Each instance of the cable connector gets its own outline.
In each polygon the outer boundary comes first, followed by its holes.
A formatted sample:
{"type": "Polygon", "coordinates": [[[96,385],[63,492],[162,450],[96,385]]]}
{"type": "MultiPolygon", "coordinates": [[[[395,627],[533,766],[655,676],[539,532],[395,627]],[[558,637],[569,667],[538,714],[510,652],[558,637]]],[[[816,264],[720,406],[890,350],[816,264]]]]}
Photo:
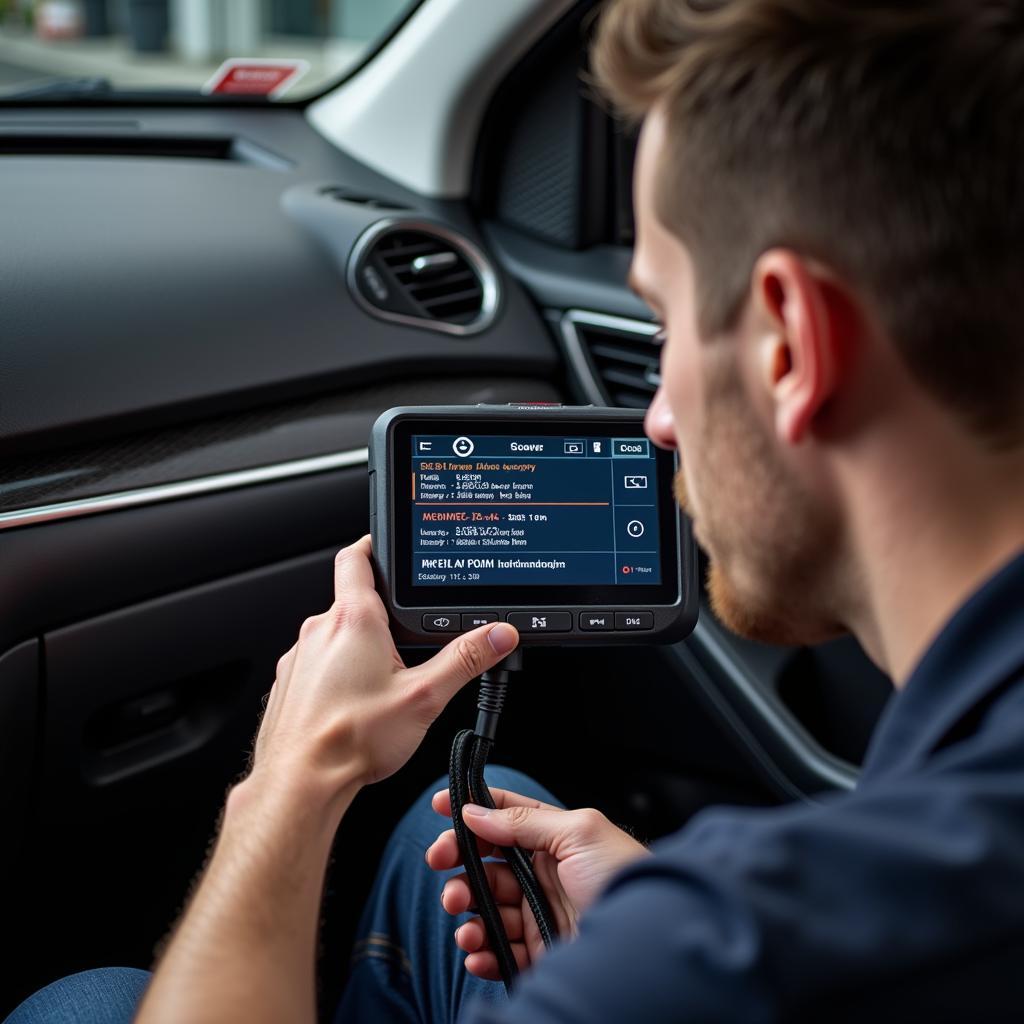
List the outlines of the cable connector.
{"type": "Polygon", "coordinates": [[[477,706],[478,713],[474,733],[494,743],[499,718],[504,705],[510,673],[521,669],[522,661],[521,650],[517,649],[492,668],[481,674],[477,706]]]}

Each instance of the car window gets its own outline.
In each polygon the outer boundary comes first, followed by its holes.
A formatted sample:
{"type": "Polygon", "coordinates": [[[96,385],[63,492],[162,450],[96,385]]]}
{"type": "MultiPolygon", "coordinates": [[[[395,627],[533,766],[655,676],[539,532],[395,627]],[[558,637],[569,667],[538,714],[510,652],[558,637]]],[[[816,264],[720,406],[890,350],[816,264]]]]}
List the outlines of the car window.
{"type": "Polygon", "coordinates": [[[289,101],[312,96],[346,77],[376,50],[418,5],[421,0],[0,0],[0,100],[97,98],[105,94],[173,94],[177,99],[240,94],[289,101]]]}

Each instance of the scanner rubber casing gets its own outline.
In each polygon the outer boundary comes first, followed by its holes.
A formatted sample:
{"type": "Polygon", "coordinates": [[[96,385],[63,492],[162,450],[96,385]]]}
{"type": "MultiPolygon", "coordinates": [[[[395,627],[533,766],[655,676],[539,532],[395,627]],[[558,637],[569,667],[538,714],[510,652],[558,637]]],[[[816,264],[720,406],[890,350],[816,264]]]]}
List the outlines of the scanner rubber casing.
{"type": "MultiPolygon", "coordinates": [[[[521,419],[523,425],[560,419],[595,427],[642,423],[641,411],[590,406],[510,405],[400,407],[384,411],[372,427],[369,449],[370,528],[377,588],[389,612],[396,642],[406,645],[440,646],[461,632],[461,628],[445,633],[424,631],[422,624],[424,614],[450,611],[457,624],[460,613],[491,612],[504,620],[509,612],[536,611],[570,611],[574,627],[572,632],[537,634],[521,631],[521,644],[533,646],[599,646],[673,643],[688,636],[696,623],[698,611],[697,556],[689,521],[673,502],[673,529],[678,557],[672,567],[676,583],[674,600],[655,604],[629,600],[628,586],[622,586],[623,600],[614,603],[546,602],[542,599],[517,600],[517,586],[508,587],[509,600],[498,605],[475,603],[472,585],[452,588],[452,600],[447,603],[400,605],[397,599],[396,574],[405,569],[396,565],[395,520],[396,483],[394,442],[396,428],[412,421],[422,424],[424,432],[430,432],[432,422],[465,421],[466,432],[485,433],[489,423],[521,419]],[[580,612],[595,611],[652,611],[654,628],[641,631],[582,632],[579,628],[580,612]]],[[[402,466],[402,487],[406,485],[406,474],[402,466]]],[[[541,584],[531,590],[542,592],[541,584]]]]}

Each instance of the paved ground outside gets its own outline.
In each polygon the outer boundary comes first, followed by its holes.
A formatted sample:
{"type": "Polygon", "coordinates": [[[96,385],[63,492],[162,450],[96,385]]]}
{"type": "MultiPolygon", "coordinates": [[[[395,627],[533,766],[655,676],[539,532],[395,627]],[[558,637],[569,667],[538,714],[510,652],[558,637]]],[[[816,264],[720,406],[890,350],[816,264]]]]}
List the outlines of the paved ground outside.
{"type": "Polygon", "coordinates": [[[7,61],[0,57],[0,88],[10,86],[29,85],[31,80],[39,80],[41,76],[39,70],[7,61]]]}

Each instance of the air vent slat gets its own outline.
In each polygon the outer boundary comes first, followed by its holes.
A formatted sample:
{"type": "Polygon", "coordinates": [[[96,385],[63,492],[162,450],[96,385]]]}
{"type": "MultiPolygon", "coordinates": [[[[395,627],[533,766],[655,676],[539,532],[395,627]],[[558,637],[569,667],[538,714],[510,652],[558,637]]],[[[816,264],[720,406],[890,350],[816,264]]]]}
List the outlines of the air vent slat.
{"type": "Polygon", "coordinates": [[[649,367],[652,361],[656,364],[658,360],[658,352],[652,345],[650,351],[643,351],[633,350],[623,347],[597,343],[591,346],[591,352],[595,358],[624,362],[645,367],[649,367]]]}
{"type": "Polygon", "coordinates": [[[350,285],[366,306],[379,315],[406,323],[457,333],[482,330],[493,318],[497,293],[495,276],[492,269],[469,243],[440,226],[422,222],[392,222],[375,226],[358,244],[349,271],[350,285]],[[414,265],[419,257],[443,257],[426,265],[414,265]]]}
{"type": "Polygon", "coordinates": [[[446,251],[438,246],[426,244],[404,246],[399,250],[383,250],[382,255],[386,262],[397,270],[411,270],[411,265],[414,259],[423,255],[432,255],[446,251]]]}
{"type": "Polygon", "coordinates": [[[569,315],[568,322],[578,345],[586,357],[579,368],[591,379],[587,392],[595,401],[600,397],[612,405],[641,410],[648,406],[660,383],[660,346],[650,325],[640,321],[580,312],[569,315]]]}
{"type": "Polygon", "coordinates": [[[657,387],[649,383],[645,374],[639,374],[626,372],[614,367],[607,367],[602,369],[602,376],[605,381],[614,384],[623,386],[653,395],[657,387]]]}
{"type": "Polygon", "coordinates": [[[415,278],[408,286],[410,294],[418,298],[422,296],[446,291],[450,292],[459,289],[472,288],[479,294],[479,287],[473,274],[468,271],[425,279],[415,278]]]}

